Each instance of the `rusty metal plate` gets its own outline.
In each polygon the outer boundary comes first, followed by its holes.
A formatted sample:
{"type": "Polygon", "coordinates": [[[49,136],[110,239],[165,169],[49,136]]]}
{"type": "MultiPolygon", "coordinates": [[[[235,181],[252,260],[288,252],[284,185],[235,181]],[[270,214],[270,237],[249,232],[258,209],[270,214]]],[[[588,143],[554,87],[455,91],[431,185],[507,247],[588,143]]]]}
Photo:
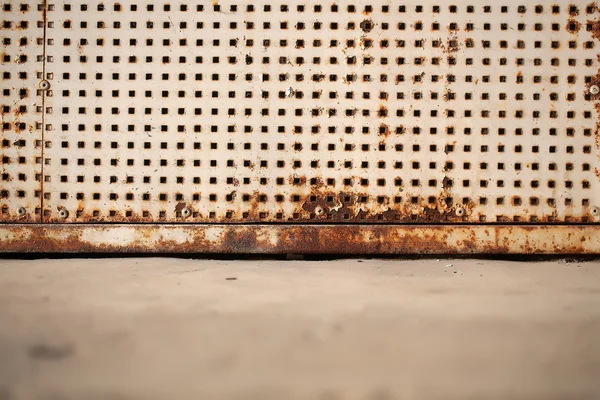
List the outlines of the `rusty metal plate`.
{"type": "Polygon", "coordinates": [[[20,235],[23,224],[2,230],[0,240],[10,249],[26,236],[42,250],[58,250],[58,238],[70,238],[75,247],[110,251],[146,247],[172,251],[178,240],[162,245],[153,236],[172,235],[177,224],[185,224],[189,245],[199,250],[231,252],[232,243],[245,242],[249,231],[272,231],[272,236],[260,233],[253,251],[292,249],[289,239],[311,251],[330,252],[344,241],[350,241],[338,252],[428,252],[449,247],[458,252],[600,252],[592,237],[600,221],[600,56],[600,8],[589,0],[564,3],[549,0],[482,2],[463,0],[416,1],[244,2],[230,0],[159,2],[67,0],[42,4],[1,0],[3,53],[1,222],[43,222],[20,235]],[[101,223],[135,223],[139,245],[101,246],[107,235],[120,232],[101,223]],[[507,235],[512,244],[475,243],[470,238],[493,226],[494,235],[507,235]],[[229,232],[216,244],[201,238],[212,225],[229,232]],[[540,238],[555,234],[559,241],[540,238]]]}
{"type": "Polygon", "coordinates": [[[43,93],[43,72],[44,8],[41,3],[2,0],[0,4],[0,222],[41,222],[41,196],[43,93]]]}
{"type": "Polygon", "coordinates": [[[400,3],[359,1],[295,3],[276,1],[247,3],[232,1],[205,2],[63,1],[48,13],[47,71],[52,75],[48,103],[44,180],[44,222],[361,222],[534,222],[591,222],[598,213],[600,187],[598,167],[597,96],[589,91],[598,81],[598,8],[583,1],[557,5],[554,1],[527,2],[409,1],[400,3]]]}
{"type": "Polygon", "coordinates": [[[0,251],[35,252],[112,252],[135,253],[203,253],[310,254],[328,253],[333,254],[510,254],[583,254],[598,253],[600,248],[600,237],[597,226],[591,225],[446,225],[442,224],[413,226],[400,224],[372,224],[368,225],[336,224],[109,224],[53,224],[29,225],[0,225],[0,240],[3,245],[0,251]]]}

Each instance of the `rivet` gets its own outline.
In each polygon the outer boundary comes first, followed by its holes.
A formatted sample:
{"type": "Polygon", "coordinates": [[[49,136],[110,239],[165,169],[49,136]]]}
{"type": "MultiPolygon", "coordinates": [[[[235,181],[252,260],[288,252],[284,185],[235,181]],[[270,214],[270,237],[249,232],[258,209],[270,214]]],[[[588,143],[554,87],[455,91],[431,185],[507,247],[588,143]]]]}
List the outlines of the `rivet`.
{"type": "Polygon", "coordinates": [[[68,218],[69,214],[69,212],[65,209],[61,209],[58,214],[61,219],[65,219],[68,218]]]}
{"type": "Polygon", "coordinates": [[[600,87],[597,85],[592,85],[590,88],[590,92],[592,95],[596,95],[600,93],[600,87]]]}
{"type": "Polygon", "coordinates": [[[188,208],[184,208],[181,212],[182,217],[185,218],[189,217],[191,214],[191,210],[188,208]]]}
{"type": "Polygon", "coordinates": [[[18,215],[20,216],[24,216],[26,214],[26,210],[25,207],[19,207],[17,211],[18,215]]]}
{"type": "Polygon", "coordinates": [[[459,215],[459,217],[464,215],[465,211],[463,208],[459,207],[457,207],[455,212],[458,217],[459,215]]]}
{"type": "Polygon", "coordinates": [[[320,216],[324,214],[325,213],[324,209],[320,206],[317,206],[314,211],[317,216],[320,216]]]}
{"type": "Polygon", "coordinates": [[[46,90],[50,88],[50,84],[49,81],[45,80],[42,80],[39,85],[41,89],[46,90]]]}
{"type": "Polygon", "coordinates": [[[593,207],[591,210],[591,214],[594,216],[600,216],[600,208],[598,207],[593,207]]]}

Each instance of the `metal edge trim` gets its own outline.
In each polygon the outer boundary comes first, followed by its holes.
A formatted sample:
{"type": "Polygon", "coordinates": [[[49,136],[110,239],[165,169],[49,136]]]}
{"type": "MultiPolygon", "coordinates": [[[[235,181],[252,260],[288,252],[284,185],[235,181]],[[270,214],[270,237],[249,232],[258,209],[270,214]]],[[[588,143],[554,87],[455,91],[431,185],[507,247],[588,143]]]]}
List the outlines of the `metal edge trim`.
{"type": "Polygon", "coordinates": [[[510,225],[275,225],[207,225],[199,224],[181,225],[159,224],[136,225],[120,224],[103,225],[91,224],[72,225],[64,224],[0,224],[0,253],[30,253],[34,252],[51,253],[108,253],[112,252],[133,253],[211,253],[234,254],[431,254],[600,254],[600,225],[534,225],[530,226],[510,225]]]}

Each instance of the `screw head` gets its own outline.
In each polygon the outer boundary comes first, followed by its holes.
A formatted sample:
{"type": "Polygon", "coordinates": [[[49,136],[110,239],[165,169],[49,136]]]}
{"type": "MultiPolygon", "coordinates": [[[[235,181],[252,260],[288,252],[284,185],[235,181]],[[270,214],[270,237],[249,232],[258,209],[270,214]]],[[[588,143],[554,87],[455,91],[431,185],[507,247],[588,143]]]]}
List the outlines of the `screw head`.
{"type": "Polygon", "coordinates": [[[600,87],[597,85],[592,85],[589,90],[592,95],[596,95],[600,93],[600,87]]]}
{"type": "Polygon", "coordinates": [[[58,214],[61,219],[65,219],[68,218],[69,214],[69,212],[65,209],[61,209],[58,214]]]}
{"type": "Polygon", "coordinates": [[[317,206],[314,211],[317,216],[322,216],[325,212],[325,211],[321,206],[317,206]]]}
{"type": "Polygon", "coordinates": [[[39,85],[42,90],[46,90],[50,88],[50,84],[49,81],[45,80],[42,80],[39,85]]]}
{"type": "Polygon", "coordinates": [[[19,207],[17,211],[18,216],[25,216],[27,212],[25,207],[19,207]]]}
{"type": "Polygon", "coordinates": [[[455,211],[456,215],[460,217],[464,215],[465,214],[465,210],[461,207],[457,207],[455,211]]]}
{"type": "Polygon", "coordinates": [[[593,207],[591,210],[591,214],[595,217],[596,217],[600,216],[600,207],[593,207]]]}
{"type": "Polygon", "coordinates": [[[181,212],[182,217],[185,218],[189,217],[192,213],[190,209],[188,208],[184,208],[181,212]]]}

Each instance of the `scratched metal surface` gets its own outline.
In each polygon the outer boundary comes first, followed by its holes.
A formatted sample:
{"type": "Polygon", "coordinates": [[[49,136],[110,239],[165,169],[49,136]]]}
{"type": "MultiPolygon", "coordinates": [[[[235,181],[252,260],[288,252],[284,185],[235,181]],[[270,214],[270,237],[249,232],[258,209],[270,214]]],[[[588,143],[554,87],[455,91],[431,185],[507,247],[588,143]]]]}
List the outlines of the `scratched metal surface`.
{"type": "Polygon", "coordinates": [[[599,130],[600,92],[600,7],[588,1],[557,2],[474,2],[459,0],[388,2],[359,1],[290,3],[281,0],[253,2],[220,1],[136,2],[67,1],[42,3],[0,0],[1,94],[0,222],[83,223],[138,222],[153,224],[169,223],[446,224],[597,224],[600,220],[600,134],[599,130]]]}

